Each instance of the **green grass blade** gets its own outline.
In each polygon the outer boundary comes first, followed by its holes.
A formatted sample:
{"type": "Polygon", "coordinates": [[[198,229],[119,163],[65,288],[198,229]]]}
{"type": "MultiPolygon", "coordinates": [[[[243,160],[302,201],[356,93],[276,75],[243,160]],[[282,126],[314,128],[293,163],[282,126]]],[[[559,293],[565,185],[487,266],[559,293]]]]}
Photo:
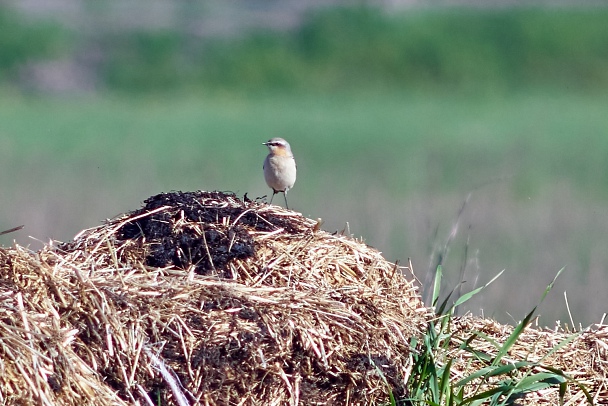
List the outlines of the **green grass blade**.
{"type": "Polygon", "coordinates": [[[536,310],[537,306],[535,306],[531,312],[527,314],[525,318],[516,326],[505,342],[500,348],[491,365],[497,365],[508,352],[517,341],[522,333],[529,323],[533,316],[536,310]]]}
{"type": "Polygon", "coordinates": [[[450,404],[451,404],[451,400],[452,396],[451,397],[450,380],[450,375],[451,367],[454,359],[450,359],[444,367],[441,375],[440,384],[440,391],[443,399],[449,401],[446,403],[444,400],[444,404],[450,404]]]}
{"type": "Polygon", "coordinates": [[[500,271],[495,277],[483,286],[477,288],[472,291],[465,294],[464,294],[457,299],[454,305],[456,307],[464,303],[470,299],[472,297],[488,286],[501,276],[504,272],[504,270],[500,271]]]}
{"type": "Polygon", "coordinates": [[[560,384],[567,381],[564,377],[557,374],[552,373],[548,372],[541,372],[526,377],[517,382],[515,387],[526,391],[537,390],[535,389],[529,389],[540,383],[544,383],[548,386],[560,384]]]}
{"type": "Polygon", "coordinates": [[[520,362],[498,366],[490,366],[482,368],[476,372],[471,374],[457,382],[455,385],[457,387],[463,386],[473,380],[481,377],[486,378],[506,374],[518,369],[528,366],[532,366],[536,364],[531,362],[525,361],[520,361],[520,362]]]}
{"type": "Polygon", "coordinates": [[[530,322],[539,305],[543,302],[548,293],[553,287],[557,279],[562,272],[566,268],[562,268],[556,275],[551,283],[547,287],[543,293],[538,304],[533,308],[531,312],[527,314],[525,318],[518,324],[502,346],[499,350],[493,362],[493,365],[497,365],[501,360],[503,356],[507,354],[507,353],[518,339],[530,322]]]}
{"type": "Polygon", "coordinates": [[[441,284],[442,276],[442,266],[438,265],[436,269],[434,282],[432,294],[432,307],[436,306],[439,298],[441,284]]]}
{"type": "MultiPolygon", "coordinates": [[[[593,398],[584,385],[579,382],[573,378],[567,375],[559,369],[548,366],[540,366],[549,371],[566,379],[570,383],[575,385],[584,393],[587,400],[589,404],[594,405],[593,398]]],[[[563,382],[560,386],[560,393],[561,391],[561,386],[565,384],[563,382]]]]}
{"type": "Polygon", "coordinates": [[[474,404],[475,401],[481,401],[480,404],[485,402],[489,399],[497,395],[499,396],[497,398],[505,393],[506,387],[498,386],[477,394],[468,398],[460,404],[463,405],[469,405],[474,404]]]}

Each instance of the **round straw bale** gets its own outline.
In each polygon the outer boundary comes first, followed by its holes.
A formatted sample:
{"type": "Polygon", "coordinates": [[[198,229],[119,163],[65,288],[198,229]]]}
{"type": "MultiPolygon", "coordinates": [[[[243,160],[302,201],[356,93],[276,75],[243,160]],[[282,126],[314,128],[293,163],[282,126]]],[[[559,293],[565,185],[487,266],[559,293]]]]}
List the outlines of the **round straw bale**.
{"type": "Polygon", "coordinates": [[[413,284],[396,265],[385,260],[378,251],[348,236],[319,231],[317,223],[296,212],[218,192],[171,192],[149,198],[141,209],[79,233],[73,241],[33,253],[19,247],[1,252],[2,283],[0,299],[5,298],[4,312],[10,312],[10,322],[0,325],[14,342],[1,348],[4,362],[0,381],[5,399],[32,399],[49,404],[159,404],[255,405],[284,404],[316,405],[335,404],[361,405],[388,402],[390,392],[397,398],[406,396],[405,381],[410,365],[409,340],[424,329],[428,315],[413,284]],[[16,363],[21,354],[11,356],[16,344],[29,357],[16,363]]]}

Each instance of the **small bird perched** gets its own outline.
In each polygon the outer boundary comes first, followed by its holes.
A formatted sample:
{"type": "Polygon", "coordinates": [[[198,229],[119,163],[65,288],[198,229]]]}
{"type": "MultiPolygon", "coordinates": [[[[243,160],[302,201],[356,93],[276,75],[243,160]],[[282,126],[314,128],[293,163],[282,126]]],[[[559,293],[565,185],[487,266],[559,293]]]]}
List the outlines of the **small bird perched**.
{"type": "Polygon", "coordinates": [[[287,196],[287,191],[292,188],[296,180],[296,163],[288,142],[281,138],[273,138],[262,144],[267,146],[270,151],[264,162],[263,168],[265,180],[268,186],[273,189],[273,194],[270,203],[271,204],[275,194],[282,192],[284,195],[286,207],[288,209],[287,196]]]}

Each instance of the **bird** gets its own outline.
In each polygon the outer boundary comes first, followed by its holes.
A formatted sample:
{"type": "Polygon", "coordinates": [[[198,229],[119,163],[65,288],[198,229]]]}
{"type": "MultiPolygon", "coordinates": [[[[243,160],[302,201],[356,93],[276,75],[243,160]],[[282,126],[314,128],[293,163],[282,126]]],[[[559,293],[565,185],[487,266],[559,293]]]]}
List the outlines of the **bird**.
{"type": "Polygon", "coordinates": [[[284,195],[286,209],[289,209],[287,201],[287,193],[293,186],[296,180],[296,163],[289,143],[282,138],[275,137],[262,144],[268,146],[269,153],[264,162],[263,168],[265,180],[268,186],[274,191],[270,201],[271,205],[275,194],[282,192],[284,195]]]}

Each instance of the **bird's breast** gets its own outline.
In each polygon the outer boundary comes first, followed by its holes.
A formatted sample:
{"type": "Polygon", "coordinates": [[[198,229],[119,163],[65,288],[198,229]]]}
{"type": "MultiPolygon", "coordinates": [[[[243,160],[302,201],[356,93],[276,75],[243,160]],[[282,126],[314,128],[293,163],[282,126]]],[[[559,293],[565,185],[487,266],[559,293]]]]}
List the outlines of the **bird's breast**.
{"type": "Polygon", "coordinates": [[[265,179],[268,185],[275,190],[280,191],[290,189],[294,185],[296,178],[296,169],[295,160],[291,157],[278,156],[276,155],[268,156],[264,164],[264,171],[265,179]]]}
{"type": "Polygon", "coordinates": [[[293,158],[293,156],[291,152],[288,149],[284,148],[277,148],[273,151],[273,155],[279,157],[288,157],[293,158]]]}

